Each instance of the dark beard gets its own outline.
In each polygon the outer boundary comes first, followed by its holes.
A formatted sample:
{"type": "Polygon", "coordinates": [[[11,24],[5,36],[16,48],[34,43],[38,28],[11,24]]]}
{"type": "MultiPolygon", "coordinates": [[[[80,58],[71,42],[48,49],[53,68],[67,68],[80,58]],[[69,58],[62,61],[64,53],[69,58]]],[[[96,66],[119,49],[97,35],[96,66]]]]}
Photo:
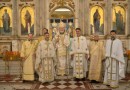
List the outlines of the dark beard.
{"type": "Polygon", "coordinates": [[[111,40],[115,40],[116,38],[113,36],[111,36],[111,40]]]}

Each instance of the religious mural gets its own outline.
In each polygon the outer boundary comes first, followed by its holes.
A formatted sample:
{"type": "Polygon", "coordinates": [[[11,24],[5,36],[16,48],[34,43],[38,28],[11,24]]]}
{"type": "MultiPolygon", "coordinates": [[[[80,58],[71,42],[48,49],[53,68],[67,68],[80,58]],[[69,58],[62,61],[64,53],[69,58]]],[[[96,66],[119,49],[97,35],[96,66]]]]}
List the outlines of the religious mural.
{"type": "Polygon", "coordinates": [[[126,13],[123,7],[119,6],[114,6],[113,9],[113,29],[117,31],[117,34],[122,35],[126,34],[125,33],[125,26],[126,22],[125,24],[126,20],[126,13]]]}
{"type": "Polygon", "coordinates": [[[91,22],[90,20],[91,24],[90,25],[91,28],[90,31],[91,29],[90,33],[92,34],[96,33],[100,35],[103,35],[104,33],[104,15],[102,7],[99,6],[95,6],[91,8],[91,20],[90,18],[91,22]]]}
{"type": "Polygon", "coordinates": [[[11,8],[7,7],[2,7],[0,10],[0,35],[2,36],[6,36],[11,35],[12,31],[12,12],[11,8]]]}
{"type": "Polygon", "coordinates": [[[33,33],[34,35],[34,12],[33,8],[29,7],[24,7],[21,11],[21,35],[27,35],[29,33],[33,33]]]}

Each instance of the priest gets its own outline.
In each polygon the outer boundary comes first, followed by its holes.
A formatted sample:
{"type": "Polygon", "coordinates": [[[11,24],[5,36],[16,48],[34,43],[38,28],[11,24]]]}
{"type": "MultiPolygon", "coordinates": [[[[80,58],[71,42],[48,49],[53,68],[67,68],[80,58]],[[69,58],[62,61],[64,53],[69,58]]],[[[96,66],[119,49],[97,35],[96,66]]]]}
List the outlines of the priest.
{"type": "Polygon", "coordinates": [[[73,71],[73,77],[76,79],[84,79],[84,81],[86,77],[86,73],[88,70],[88,63],[87,63],[89,51],[88,50],[88,46],[87,42],[86,37],[82,36],[81,33],[81,29],[80,28],[76,28],[76,33],[77,37],[74,37],[72,41],[71,50],[70,49],[71,60],[73,60],[73,65],[72,63],[73,71]]]}
{"type": "Polygon", "coordinates": [[[106,58],[105,65],[106,67],[105,68],[104,83],[105,84],[108,86],[115,88],[119,86],[119,80],[125,77],[124,66],[125,66],[125,62],[123,54],[123,49],[121,40],[119,40],[116,36],[116,32],[117,31],[113,30],[110,32],[111,38],[112,39],[107,40],[106,45],[106,55],[105,53],[106,58]]]}
{"type": "Polygon", "coordinates": [[[37,72],[39,76],[39,81],[43,83],[46,82],[50,82],[54,80],[55,74],[56,57],[54,45],[53,45],[52,41],[49,40],[49,34],[47,31],[45,34],[45,39],[40,42],[37,49],[36,54],[36,58],[35,69],[37,72]]]}

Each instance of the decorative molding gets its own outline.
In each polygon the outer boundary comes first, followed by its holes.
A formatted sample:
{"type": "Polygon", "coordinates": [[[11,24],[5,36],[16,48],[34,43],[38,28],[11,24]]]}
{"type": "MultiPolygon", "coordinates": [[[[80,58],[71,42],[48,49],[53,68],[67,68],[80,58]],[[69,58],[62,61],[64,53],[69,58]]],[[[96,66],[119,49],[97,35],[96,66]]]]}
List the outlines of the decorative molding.
{"type": "Polygon", "coordinates": [[[12,4],[7,4],[8,7],[12,8],[12,4]]]}
{"type": "Polygon", "coordinates": [[[49,6],[49,10],[50,12],[53,8],[58,7],[69,7],[74,11],[75,11],[74,7],[75,9],[75,5],[73,1],[74,0],[52,0],[49,6]]]}
{"type": "Polygon", "coordinates": [[[23,4],[19,4],[19,7],[23,7],[25,5],[23,4]]]}
{"type": "Polygon", "coordinates": [[[116,1],[127,1],[125,0],[113,0],[116,1]]]}
{"type": "Polygon", "coordinates": [[[103,0],[90,0],[93,1],[105,1],[103,0]]]}
{"type": "Polygon", "coordinates": [[[0,2],[10,2],[12,0],[0,0],[0,2]]]}
{"type": "Polygon", "coordinates": [[[112,3],[112,7],[116,6],[120,6],[124,8],[128,8],[128,4],[126,3],[112,3]]]}
{"type": "Polygon", "coordinates": [[[105,7],[106,4],[104,3],[99,4],[103,7],[105,7]]]}
{"type": "Polygon", "coordinates": [[[19,0],[22,2],[32,2],[34,0],[19,0]]]}
{"type": "Polygon", "coordinates": [[[12,4],[8,4],[2,3],[1,5],[0,3],[0,8],[5,7],[7,7],[12,8],[12,4]]]}
{"type": "Polygon", "coordinates": [[[90,7],[96,6],[105,7],[106,4],[104,3],[89,3],[89,7],[92,8],[90,7]]]}
{"type": "Polygon", "coordinates": [[[35,5],[36,4],[28,3],[22,4],[24,3],[20,4],[19,5],[20,8],[25,7],[33,7],[34,9],[35,5]]]}

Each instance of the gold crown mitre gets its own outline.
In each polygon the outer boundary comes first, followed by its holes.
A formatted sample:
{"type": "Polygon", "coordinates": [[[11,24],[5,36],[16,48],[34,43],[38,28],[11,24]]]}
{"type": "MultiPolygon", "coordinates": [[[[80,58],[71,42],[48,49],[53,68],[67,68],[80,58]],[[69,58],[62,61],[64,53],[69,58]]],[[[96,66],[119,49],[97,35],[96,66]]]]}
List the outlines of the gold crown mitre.
{"type": "Polygon", "coordinates": [[[65,23],[61,22],[59,23],[59,27],[66,27],[65,23]]]}

